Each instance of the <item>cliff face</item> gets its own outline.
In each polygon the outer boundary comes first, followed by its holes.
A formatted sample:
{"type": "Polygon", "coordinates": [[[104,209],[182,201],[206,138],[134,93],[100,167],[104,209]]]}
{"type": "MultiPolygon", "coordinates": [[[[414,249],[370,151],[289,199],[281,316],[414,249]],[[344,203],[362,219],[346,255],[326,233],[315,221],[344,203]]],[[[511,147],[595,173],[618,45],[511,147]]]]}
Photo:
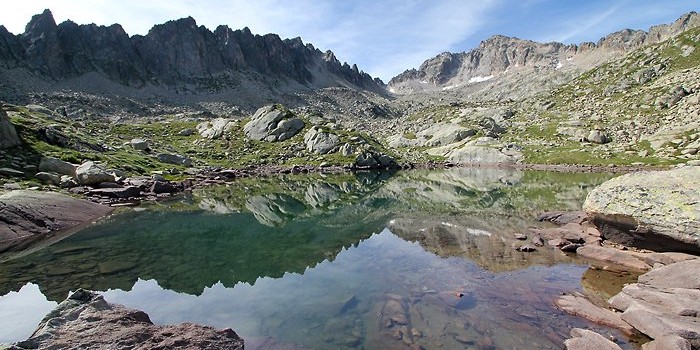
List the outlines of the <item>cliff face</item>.
{"type": "MultiPolygon", "coordinates": [[[[378,92],[384,91],[383,83],[360,71],[347,65],[342,65],[330,54],[324,53],[309,44],[304,45],[300,38],[284,40],[273,34],[263,35],[254,35],[246,28],[242,30],[233,30],[225,26],[220,26],[213,32],[202,26],[198,26],[193,18],[185,18],[154,26],[146,36],[129,36],[118,23],[109,27],[93,25],[78,25],[69,21],[57,24],[50,11],[46,10],[42,14],[34,16],[22,34],[15,36],[0,25],[0,67],[26,69],[34,74],[58,81],[95,72],[123,85],[138,87],[148,84],[160,86],[175,86],[185,84],[202,84],[203,80],[226,77],[232,77],[242,74],[261,76],[277,81],[295,82],[304,87],[315,88],[342,86],[378,92]]],[[[225,89],[230,87],[225,84],[218,89],[225,89]]]]}
{"type": "Polygon", "coordinates": [[[447,52],[427,60],[417,69],[408,70],[390,80],[389,88],[398,92],[413,92],[417,90],[426,90],[464,85],[484,81],[511,72],[530,68],[539,70],[554,71],[571,66],[582,70],[589,69],[608,58],[621,55],[644,45],[660,42],[691,28],[700,26],[700,15],[692,12],[681,17],[672,24],[652,27],[648,32],[637,30],[624,30],[613,33],[601,39],[596,43],[584,43],[577,45],[567,45],[560,43],[541,43],[498,35],[481,42],[478,47],[468,52],[452,53],[447,52]]]}

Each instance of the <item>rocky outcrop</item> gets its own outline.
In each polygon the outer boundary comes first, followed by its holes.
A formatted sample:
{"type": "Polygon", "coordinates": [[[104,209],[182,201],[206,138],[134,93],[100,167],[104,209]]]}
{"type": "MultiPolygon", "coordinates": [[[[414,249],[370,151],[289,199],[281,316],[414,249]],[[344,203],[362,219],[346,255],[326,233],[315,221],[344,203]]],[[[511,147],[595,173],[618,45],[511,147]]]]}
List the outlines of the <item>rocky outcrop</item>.
{"type": "Polygon", "coordinates": [[[106,215],[111,212],[111,208],[58,193],[18,190],[0,196],[0,237],[0,251],[17,250],[27,246],[50,235],[91,222],[106,215]]]}
{"type": "Polygon", "coordinates": [[[189,17],[154,26],[145,36],[137,35],[130,37],[119,24],[109,26],[81,25],[68,21],[57,25],[50,10],[46,10],[41,14],[33,16],[24,33],[16,36],[1,27],[0,39],[0,66],[24,68],[52,79],[59,80],[97,73],[123,85],[141,87],[147,84],[174,86],[187,84],[201,92],[216,92],[227,89],[234,89],[240,85],[239,74],[278,79],[316,88],[335,86],[349,86],[382,93],[384,84],[355,67],[340,63],[331,52],[322,52],[298,38],[285,40],[274,34],[253,35],[248,28],[233,30],[226,26],[219,26],[213,32],[202,26],[198,26],[194,19],[189,17]]]}
{"type": "Polygon", "coordinates": [[[286,140],[294,136],[305,127],[305,123],[300,119],[295,117],[293,113],[282,106],[276,105],[270,105],[257,110],[248,123],[244,127],[244,133],[247,138],[252,140],[273,142],[286,140]]]}
{"type": "Polygon", "coordinates": [[[336,150],[340,141],[339,137],[337,135],[323,131],[319,126],[311,127],[304,136],[304,142],[308,151],[319,154],[324,154],[331,153],[336,150]]]}
{"type": "Polygon", "coordinates": [[[0,109],[0,148],[8,148],[20,145],[21,142],[14,127],[10,121],[7,115],[4,110],[0,109]]]}
{"type": "Polygon", "coordinates": [[[59,305],[44,318],[30,338],[17,343],[9,348],[13,350],[30,349],[141,349],[219,349],[242,350],[245,342],[231,329],[218,330],[210,327],[187,323],[175,325],[155,326],[146,313],[116,304],[109,303],[100,295],[80,288],[59,305]]]}
{"type": "MultiPolygon", "coordinates": [[[[619,293],[608,300],[609,305],[613,310],[606,307],[595,305],[582,295],[577,293],[560,297],[556,302],[559,308],[571,314],[580,316],[596,323],[619,329],[628,335],[638,333],[648,336],[653,340],[641,347],[645,350],[666,349],[696,349],[700,344],[700,304],[697,300],[700,296],[700,279],[695,272],[700,266],[700,259],[694,256],[689,256],[682,260],[670,260],[667,265],[659,261],[654,269],[640,276],[637,283],[628,284],[619,293]]],[[[602,339],[594,333],[587,331],[583,333],[572,331],[572,338],[564,342],[569,350],[588,349],[607,349],[604,343],[598,342],[602,339]]]]}
{"type": "Polygon", "coordinates": [[[621,318],[636,329],[655,340],[643,348],[646,349],[694,349],[700,347],[700,305],[698,301],[700,297],[700,279],[696,272],[700,267],[700,259],[692,259],[657,268],[639,277],[638,283],[625,286],[621,292],[609,300],[610,304],[615,308],[622,311],[621,318]]]}
{"type": "Polygon", "coordinates": [[[700,167],[689,166],[667,171],[630,173],[607,181],[589,193],[584,204],[584,209],[593,219],[596,225],[607,239],[658,251],[673,251],[700,252],[700,177],[700,167]]]}

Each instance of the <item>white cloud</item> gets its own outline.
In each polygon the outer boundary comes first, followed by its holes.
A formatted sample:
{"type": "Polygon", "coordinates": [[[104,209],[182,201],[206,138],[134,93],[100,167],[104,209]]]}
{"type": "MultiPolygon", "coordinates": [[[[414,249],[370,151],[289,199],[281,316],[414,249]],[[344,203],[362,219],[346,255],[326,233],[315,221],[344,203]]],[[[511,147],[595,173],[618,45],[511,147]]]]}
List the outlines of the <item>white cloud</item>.
{"type": "Polygon", "coordinates": [[[557,33],[547,41],[568,42],[573,38],[589,33],[591,29],[599,25],[618,12],[624,3],[616,3],[616,4],[608,8],[604,11],[600,13],[588,14],[574,18],[568,19],[569,24],[567,29],[562,33],[557,33]]]}

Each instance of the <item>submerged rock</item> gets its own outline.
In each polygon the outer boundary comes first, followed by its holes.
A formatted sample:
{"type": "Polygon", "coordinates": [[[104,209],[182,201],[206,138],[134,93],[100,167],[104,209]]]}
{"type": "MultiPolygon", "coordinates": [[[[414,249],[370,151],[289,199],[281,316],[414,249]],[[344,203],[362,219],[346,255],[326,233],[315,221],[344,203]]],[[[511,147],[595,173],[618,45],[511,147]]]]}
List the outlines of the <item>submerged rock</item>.
{"type": "Polygon", "coordinates": [[[683,251],[693,253],[700,252],[700,177],[700,167],[684,167],[667,171],[630,173],[607,181],[590,192],[584,203],[584,210],[593,218],[595,223],[606,238],[621,243],[659,251],[683,251]]]}
{"type": "Polygon", "coordinates": [[[145,312],[106,302],[103,297],[95,293],[79,289],[46,316],[29,339],[17,343],[9,348],[13,350],[28,349],[99,349],[225,349],[238,350],[244,348],[244,341],[231,329],[218,330],[211,327],[187,323],[175,325],[155,326],[145,312]]]}

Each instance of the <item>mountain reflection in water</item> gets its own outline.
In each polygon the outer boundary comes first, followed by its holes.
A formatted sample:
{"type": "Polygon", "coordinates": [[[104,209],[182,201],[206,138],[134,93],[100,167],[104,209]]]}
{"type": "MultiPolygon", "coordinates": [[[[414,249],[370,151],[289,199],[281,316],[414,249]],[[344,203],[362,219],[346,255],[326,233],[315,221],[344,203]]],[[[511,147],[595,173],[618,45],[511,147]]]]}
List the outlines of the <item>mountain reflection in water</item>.
{"type": "Polygon", "coordinates": [[[531,254],[513,251],[514,235],[538,224],[533,218],[543,210],[578,210],[588,190],[610,176],[598,174],[571,174],[476,168],[457,168],[448,170],[402,172],[392,177],[382,174],[323,176],[288,176],[258,179],[241,179],[224,186],[204,188],[178,200],[126,211],[42,250],[0,265],[0,296],[18,290],[30,282],[37,285],[49,300],[62,301],[69,291],[81,287],[104,292],[108,300],[145,310],[156,323],[197,322],[219,327],[231,327],[250,340],[249,346],[272,347],[279,342],[313,348],[391,348],[413,343],[429,348],[478,347],[536,349],[559,346],[569,327],[583,321],[560,314],[553,306],[553,298],[562,292],[580,289],[580,277],[586,269],[559,251],[543,249],[531,254]]]}

